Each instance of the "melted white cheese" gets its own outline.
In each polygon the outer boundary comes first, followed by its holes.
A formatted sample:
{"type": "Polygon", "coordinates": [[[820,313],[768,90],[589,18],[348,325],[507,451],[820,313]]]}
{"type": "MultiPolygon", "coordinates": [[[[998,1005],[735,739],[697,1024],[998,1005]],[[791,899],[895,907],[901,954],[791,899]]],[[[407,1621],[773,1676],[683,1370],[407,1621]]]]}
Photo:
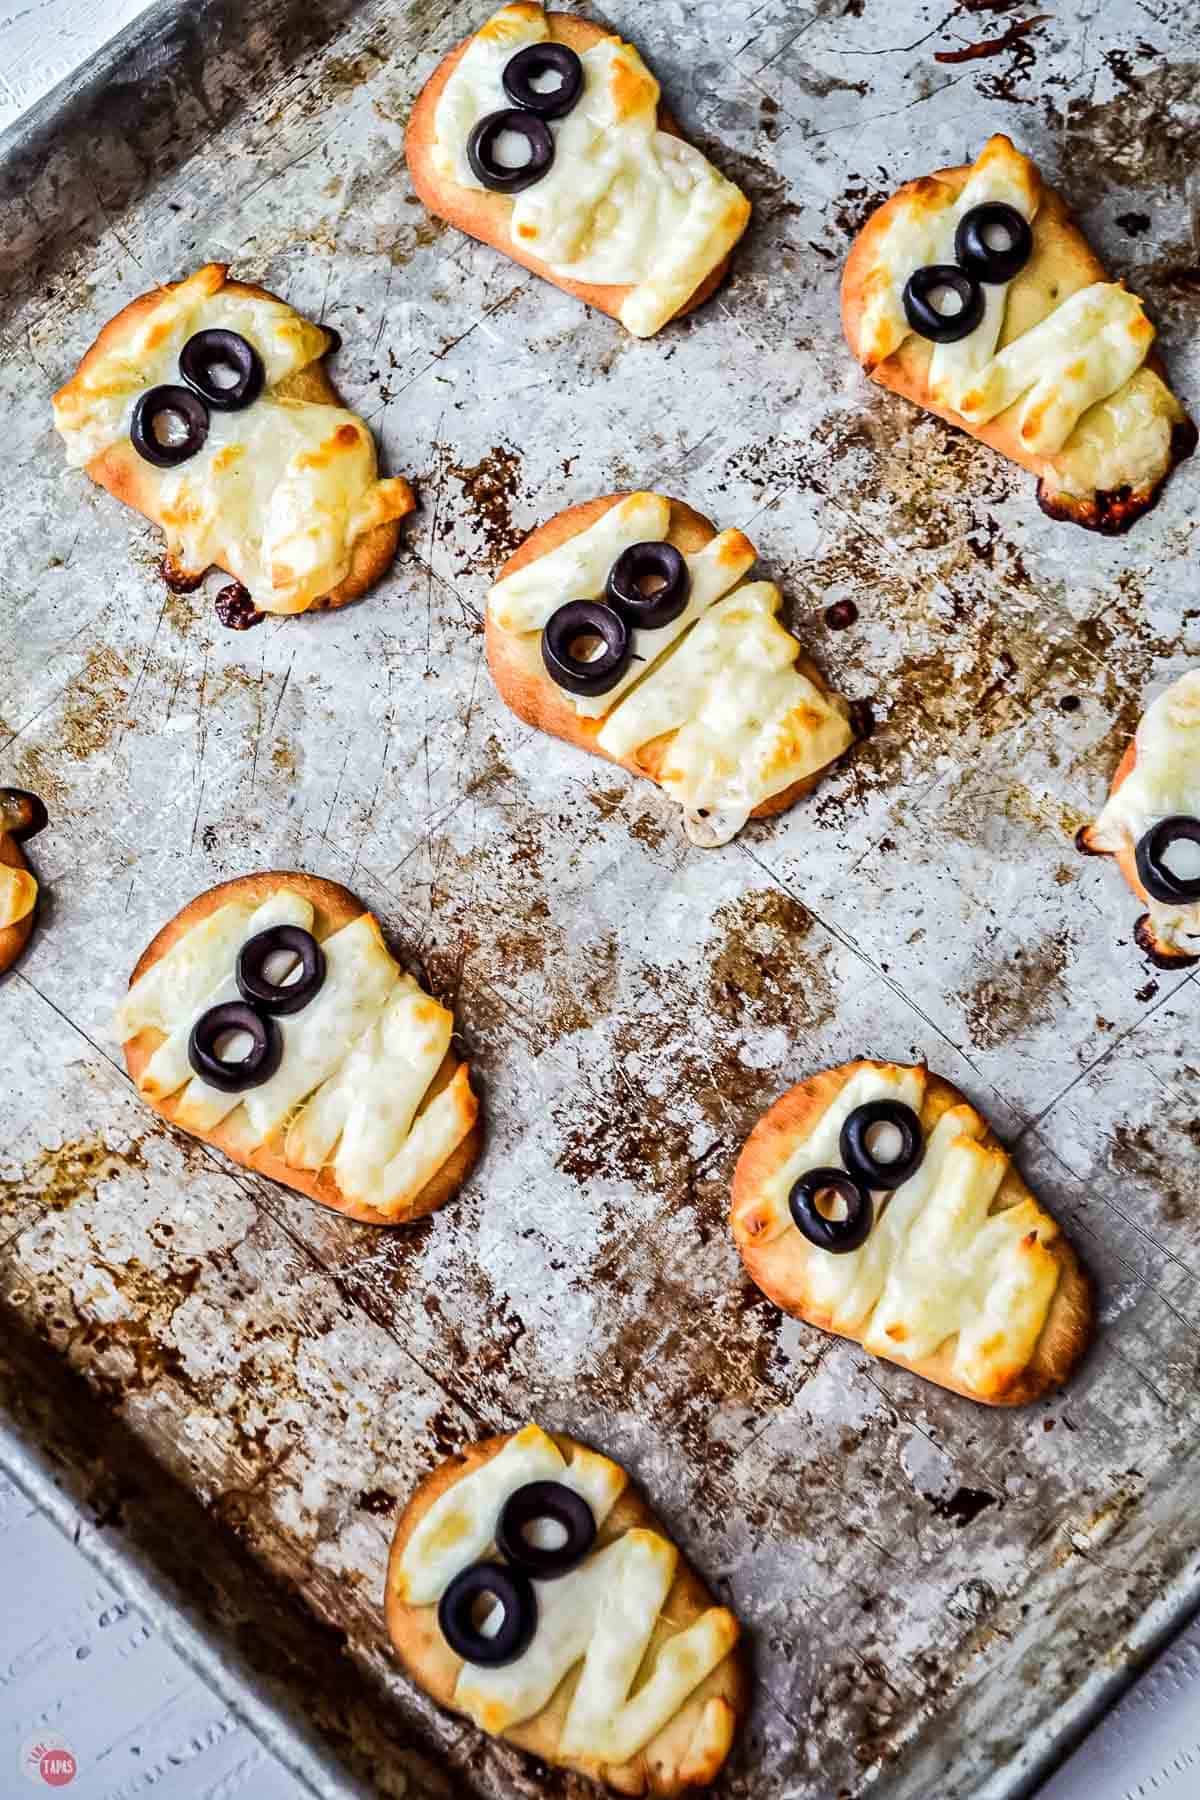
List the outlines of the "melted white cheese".
{"type": "MultiPolygon", "coordinates": [[[[1154,480],[1169,462],[1171,428],[1180,411],[1161,380],[1143,368],[1155,335],[1139,300],[1118,284],[1097,282],[1067,295],[1056,307],[1050,298],[1035,307],[1036,321],[1015,335],[1005,330],[1008,302],[1020,275],[1009,284],[984,284],[985,314],[977,329],[956,344],[930,346],[929,397],[978,427],[1019,404],[1014,425],[1024,449],[1047,460],[1042,473],[1051,489],[1078,494],[1154,480]]],[[[956,199],[947,184],[926,179],[894,206],[863,285],[864,305],[859,327],[860,355],[869,370],[899,349],[911,333],[902,305],[903,288],[914,270],[933,262],[953,262],[954,228],[970,206],[1001,200],[1035,222],[1041,190],[1037,170],[1003,135],[989,140],[956,199]]]]}
{"type": "MultiPolygon", "coordinates": [[[[675,1575],[679,1552],[656,1532],[634,1528],[590,1555],[577,1568],[554,1580],[535,1583],[539,1622],[529,1647],[516,1661],[496,1669],[463,1664],[455,1687],[455,1703],[486,1730],[499,1733],[541,1712],[572,1668],[584,1662],[557,1748],[560,1755],[614,1763],[626,1762],[675,1716],[690,1694],[727,1655],[737,1638],[737,1625],[725,1608],[710,1608],[688,1628],[662,1642],[636,1694],[629,1695],[644,1661],[675,1575]]],[[[578,1451],[568,1464],[550,1438],[530,1424],[495,1457],[449,1487],[420,1520],[401,1557],[397,1581],[398,1595],[410,1605],[434,1605],[456,1574],[487,1555],[503,1505],[511,1494],[530,1480],[554,1479],[584,1494],[600,1528],[626,1485],[623,1471],[606,1459],[578,1451]]]]}
{"type": "Polygon", "coordinates": [[[808,1133],[759,1191],[741,1200],[739,1218],[754,1217],[754,1244],[767,1247],[786,1237],[789,1257],[802,1256],[805,1287],[814,1312],[827,1317],[833,1329],[857,1335],[876,1354],[917,1362],[929,1358],[953,1337],[952,1378],[971,1391],[987,1395],[1003,1377],[1023,1368],[1033,1355],[1058,1282],[1058,1263],[1046,1246],[1058,1233],[1052,1221],[1030,1198],[993,1213],[988,1212],[1011,1163],[1005,1151],[983,1147],[984,1122],[968,1105],[949,1108],[927,1139],[924,1160],[912,1177],[889,1195],[875,1194],[877,1218],[867,1242],[856,1251],[834,1255],[808,1243],[791,1220],[787,1202],[792,1185],[809,1168],[843,1166],[838,1147],[842,1125],[855,1108],[874,1099],[899,1099],[919,1113],[926,1085],[925,1070],[889,1066],[858,1068],[808,1133]]]}
{"type": "Polygon", "coordinates": [[[279,1068],[267,1082],[231,1095],[193,1074],[186,1049],[193,1024],[210,1007],[238,999],[234,968],[240,946],[261,931],[283,924],[312,929],[312,903],[285,886],[256,908],[231,902],[191,929],[132,987],[117,1012],[117,1031],[124,1042],[148,1027],[165,1034],[138,1079],[140,1091],[155,1101],[178,1095],[173,1117],[184,1128],[206,1133],[230,1119],[240,1148],[276,1147],[286,1128],[283,1155],[292,1168],[318,1169],[330,1164],[345,1197],[397,1213],[414,1197],[460,1143],[476,1116],[466,1069],[416,1117],[449,1043],[453,1018],[394,963],[370,914],[363,914],[321,941],[327,969],[322,987],[303,1010],[276,1019],[284,1047],[279,1068]]]}
{"type": "Polygon", "coordinates": [[[54,397],[55,420],[72,466],[83,466],[122,440],[137,476],[153,497],[153,515],[166,533],[169,552],[184,570],[198,573],[217,563],[245,585],[261,611],[297,613],[337,586],[349,570],[354,543],[368,530],[409,510],[406,483],[379,480],[373,438],[361,420],[344,408],[278,397],[273,391],[281,381],[317,360],[328,343],[327,334],[284,302],[228,291],[220,266],[210,265],[174,288],[163,288],[128,331],[128,341],[101,345],[84,371],[54,397]],[[238,412],[211,411],[207,441],[197,454],[176,468],[160,469],[138,457],[127,440],[134,406],[146,389],[162,384],[179,385],[178,354],[192,333],[217,327],[236,331],[255,347],[263,361],[266,383],[260,399],[238,412]]]}
{"type": "MultiPolygon", "coordinates": [[[[668,321],[722,260],[743,232],[750,210],[747,198],[693,147],[657,128],[659,87],[634,47],[608,37],[582,53],[585,89],[567,117],[549,122],[556,154],[548,174],[514,197],[509,235],[561,277],[587,283],[630,286],[619,317],[634,335],[650,336],[668,321]]],[[[434,158],[441,173],[466,188],[482,189],[466,158],[466,140],[479,118],[510,105],[501,83],[504,66],[516,50],[550,37],[542,8],[506,6],[471,41],[444,87],[436,108],[434,158]]]]}
{"type": "MultiPolygon", "coordinates": [[[[1162,818],[1175,814],[1200,817],[1200,669],[1186,673],[1149,706],[1136,731],[1136,761],[1118,789],[1111,794],[1088,835],[1093,847],[1115,853],[1134,849],[1143,835],[1162,818]]],[[[1177,907],[1146,896],[1156,935],[1161,942],[1190,955],[1200,951],[1200,902],[1177,907]]]]}
{"type": "Polygon", "coordinates": [[[33,911],[37,899],[38,887],[37,881],[29,871],[0,864],[0,930],[22,921],[33,911]]]}

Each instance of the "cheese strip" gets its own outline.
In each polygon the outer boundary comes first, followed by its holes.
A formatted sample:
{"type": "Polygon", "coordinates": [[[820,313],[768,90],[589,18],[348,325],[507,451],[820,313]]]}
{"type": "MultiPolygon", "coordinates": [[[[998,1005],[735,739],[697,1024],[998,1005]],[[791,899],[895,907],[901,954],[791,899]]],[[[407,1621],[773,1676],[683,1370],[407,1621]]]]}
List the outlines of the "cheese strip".
{"type": "Polygon", "coordinates": [[[38,890],[37,881],[28,870],[0,864],[0,930],[20,922],[32,912],[36,903],[38,890]]]}
{"type": "MultiPolygon", "coordinates": [[[[1157,697],[1145,712],[1136,730],[1136,760],[1118,789],[1112,792],[1088,835],[1091,846],[1114,854],[1132,850],[1145,833],[1161,819],[1177,814],[1200,818],[1200,670],[1191,670],[1157,697]]],[[[1200,902],[1174,905],[1146,897],[1156,937],[1166,945],[1193,955],[1200,946],[1200,902]]]]}
{"type": "Polygon", "coordinates": [[[1020,419],[1021,434],[1031,449],[1058,450],[1082,410],[1116,390],[1143,361],[1153,334],[1138,299],[1116,284],[1098,282],[1079,290],[1034,328],[1013,340],[978,374],[962,396],[959,409],[969,424],[983,424],[1015,403],[1032,388],[1034,392],[1020,419]],[[1073,399],[1081,402],[1079,412],[1073,410],[1073,399]],[[1063,420],[1071,418],[1064,433],[1063,420]]]}
{"type": "Polygon", "coordinates": [[[627,496],[587,529],[494,585],[489,594],[488,610],[496,626],[513,633],[540,632],[554,611],[570,600],[603,595],[611,566],[623,551],[642,541],[665,541],[670,525],[670,502],[662,496],[641,492],[627,496]]]}
{"type": "Polygon", "coordinates": [[[718,603],[617,707],[598,736],[598,746],[617,757],[627,757],[665,733],[674,732],[656,774],[661,785],[685,807],[720,810],[752,807],[830,762],[851,744],[852,732],[846,719],[794,665],[800,647],[777,620],[783,597],[773,583],[744,585],[718,603]]]}
{"type": "Polygon", "coordinates": [[[222,981],[248,935],[247,925],[255,910],[248,902],[228,902],[188,929],[131,987],[115,1012],[114,1028],[119,1039],[125,1043],[146,1028],[168,1033],[183,1015],[192,1016],[205,996],[222,981]]]}
{"type": "Polygon", "coordinates": [[[529,1424],[509,1440],[500,1453],[449,1487],[423,1515],[404,1549],[397,1579],[400,1598],[414,1606],[434,1604],[457,1574],[483,1557],[493,1541],[497,1522],[506,1500],[523,1485],[541,1479],[560,1481],[582,1495],[589,1505],[600,1528],[628,1483],[619,1466],[593,1453],[577,1451],[568,1465],[553,1440],[535,1424],[529,1424]]]}
{"type": "Polygon", "coordinates": [[[237,954],[245,943],[261,932],[283,925],[310,931],[313,919],[313,907],[305,898],[287,890],[276,891],[249,916],[231,954],[222,954],[223,946],[210,941],[205,947],[216,980],[187,1007],[174,1004],[169,1032],[146,1065],[139,1079],[139,1090],[150,1099],[162,1101],[190,1081],[187,1110],[189,1119],[212,1119],[203,1129],[210,1129],[238,1105],[241,1096],[225,1094],[194,1075],[188,1055],[189,1036],[197,1019],[212,1007],[240,1000],[234,969],[237,954]]]}
{"type": "MultiPolygon", "coordinates": [[[[978,205],[998,203],[1010,206],[1030,223],[1036,216],[1041,196],[1041,180],[1035,165],[1013,147],[1005,136],[993,136],[976,161],[942,229],[934,261],[945,264],[955,263],[955,235],[961,218],[978,205]]],[[[983,283],[984,313],[979,325],[966,337],[952,343],[933,343],[928,381],[931,396],[937,402],[957,409],[961,392],[974,375],[990,361],[1000,340],[1011,283],[983,283]]]]}
{"type": "MultiPolygon", "coordinates": [[[[604,695],[592,697],[568,695],[578,715],[593,718],[606,716],[628,690],[656,665],[660,656],[722,597],[738,584],[756,561],[756,551],[742,532],[734,528],[716,536],[698,552],[686,558],[690,582],[688,604],[676,619],[661,627],[633,631],[634,659],[620,681],[604,695]]],[[[603,594],[603,583],[598,593],[603,594]]]]}
{"type": "Polygon", "coordinates": [[[929,176],[915,183],[903,203],[893,208],[878,245],[876,259],[863,284],[863,309],[859,329],[859,354],[868,373],[900,348],[912,332],[903,305],[903,290],[912,272],[946,258],[939,254],[944,242],[944,223],[955,199],[950,186],[929,176]]]}
{"type": "MultiPolygon", "coordinates": [[[[630,286],[619,317],[634,335],[650,336],[668,321],[722,260],[745,229],[751,203],[699,151],[656,128],[660,87],[634,47],[609,36],[582,52],[583,92],[566,116],[548,123],[555,143],[555,157],[546,174],[514,197],[509,230],[514,242],[535,253],[557,276],[590,284],[630,286]]],[[[464,154],[471,129],[483,116],[510,105],[501,83],[504,66],[516,50],[550,35],[542,8],[507,6],[471,40],[444,86],[435,113],[434,167],[464,188],[483,189],[464,154]]]]}
{"type": "Polygon", "coordinates": [[[386,1215],[401,1213],[422,1190],[457,1148],[473,1125],[477,1114],[477,1104],[471,1089],[467,1066],[460,1065],[452,1081],[437,1095],[417,1118],[405,1140],[383,1170],[378,1186],[377,1210],[386,1215]]]}

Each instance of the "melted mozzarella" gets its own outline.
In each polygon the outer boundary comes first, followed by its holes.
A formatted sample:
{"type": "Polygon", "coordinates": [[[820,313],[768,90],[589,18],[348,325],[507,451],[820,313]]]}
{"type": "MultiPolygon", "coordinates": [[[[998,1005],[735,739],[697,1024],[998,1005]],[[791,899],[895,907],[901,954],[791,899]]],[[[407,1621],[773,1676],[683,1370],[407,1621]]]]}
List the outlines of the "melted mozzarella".
{"type": "MultiPolygon", "coordinates": [[[[749,217],[750,203],[697,149],[657,129],[659,86],[634,48],[608,37],[582,53],[585,89],[567,117],[550,122],[556,158],[544,177],[514,197],[509,234],[561,277],[585,283],[631,287],[620,311],[621,320],[634,335],[649,337],[672,317],[736,243],[749,217]]],[[[466,158],[465,145],[473,125],[484,115],[509,105],[502,83],[503,67],[516,50],[551,35],[542,8],[509,5],[496,15],[470,42],[442,91],[435,114],[435,159],[440,171],[463,187],[482,189],[466,158]]]]}
{"type": "Polygon", "coordinates": [[[670,501],[659,495],[641,492],[627,496],[587,529],[495,584],[488,598],[489,615],[500,629],[514,633],[540,631],[557,608],[572,599],[602,596],[612,564],[627,549],[640,542],[666,540],[670,521],[670,501]]]}
{"type": "MultiPolygon", "coordinates": [[[[1132,850],[1144,834],[1162,818],[1175,814],[1200,817],[1200,669],[1185,674],[1149,706],[1136,731],[1136,758],[1133,768],[1108,799],[1088,837],[1095,848],[1115,853],[1132,850]]],[[[1157,938],[1179,950],[1194,955],[1200,930],[1200,902],[1178,907],[1146,897],[1157,938]]]]}
{"type": "Polygon", "coordinates": [[[364,423],[345,408],[278,397],[273,391],[282,381],[313,363],[327,347],[328,334],[281,301],[230,291],[219,265],[209,265],[175,287],[164,288],[112,345],[101,339],[79,374],[54,397],[55,420],[72,466],[84,466],[123,440],[133,479],[153,495],[155,518],[166,533],[169,551],[183,569],[200,572],[217,562],[246,586],[261,611],[297,613],[336,586],[348,572],[354,544],[364,532],[409,510],[406,483],[379,480],[373,438],[364,423]],[[133,407],[147,388],[180,382],[177,357],[194,332],[215,328],[234,330],[253,345],[264,362],[265,391],[251,407],[232,412],[211,409],[207,441],[197,454],[175,468],[159,469],[137,456],[128,442],[133,407]]]}
{"type": "Polygon", "coordinates": [[[814,1312],[826,1316],[833,1329],[858,1335],[873,1353],[920,1362],[953,1338],[952,1375],[965,1388],[984,1395],[997,1391],[1032,1358],[1058,1282],[1058,1262],[1047,1246],[1057,1234],[1056,1226],[1031,1198],[991,1213],[990,1209],[1010,1165],[1006,1152],[981,1145],[987,1127],[966,1104],[947,1109],[928,1138],[921,1167],[889,1196],[876,1194],[877,1220],[867,1242],[856,1251],[834,1255],[808,1243],[791,1220],[786,1201],[793,1183],[809,1168],[843,1166],[838,1147],[841,1128],[854,1108],[876,1099],[899,1099],[919,1113],[926,1085],[924,1069],[867,1066],[856,1070],[802,1141],[757,1192],[742,1200],[738,1218],[764,1248],[786,1237],[789,1257],[803,1257],[805,1287],[814,1312]]]}
{"type": "MultiPolygon", "coordinates": [[[[689,1627],[661,1643],[635,1695],[629,1696],[650,1648],[675,1575],[679,1552],[658,1533],[638,1528],[622,1534],[561,1578],[535,1583],[539,1621],[529,1648],[513,1662],[495,1669],[463,1664],[455,1688],[455,1703],[486,1730],[499,1733],[541,1712],[574,1666],[583,1664],[557,1747],[560,1755],[616,1763],[628,1760],[674,1717],[691,1693],[726,1656],[737,1638],[737,1625],[725,1608],[710,1608],[689,1627]]],[[[433,1605],[457,1574],[486,1555],[492,1545],[497,1521],[507,1497],[529,1481],[552,1478],[584,1494],[600,1528],[626,1485],[623,1471],[603,1458],[578,1450],[569,1464],[540,1428],[530,1424],[496,1456],[449,1487],[423,1516],[405,1547],[396,1580],[399,1597],[412,1605],[433,1605]]]]}
{"type": "Polygon", "coordinates": [[[20,922],[32,912],[36,903],[38,890],[37,881],[28,870],[0,864],[0,930],[20,922]]]}
{"type": "Polygon", "coordinates": [[[124,1042],[149,1027],[164,1035],[139,1077],[139,1090],[156,1102],[178,1095],[173,1116],[184,1128],[208,1133],[228,1119],[239,1148],[276,1147],[284,1131],[284,1159],[294,1168],[318,1169],[330,1164],[345,1197],[398,1213],[437,1172],[475,1120],[475,1105],[466,1068],[419,1113],[449,1044],[453,1018],[394,964],[370,915],[365,913],[322,940],[327,973],[318,994],[298,1013],[275,1018],[284,1045],[279,1069],[266,1083],[235,1093],[220,1091],[193,1073],[188,1056],[189,1033],[201,1013],[239,997],[234,970],[240,946],[260,932],[281,924],[312,930],[314,908],[304,896],[282,887],[256,908],[231,902],[188,931],[131,989],[118,1011],[117,1029],[124,1042]]]}
{"type": "Polygon", "coordinates": [[[629,757],[655,738],[673,732],[656,773],[657,780],[687,809],[744,812],[832,761],[848,747],[853,737],[846,717],[793,665],[800,647],[776,619],[783,599],[774,583],[761,582],[740,587],[711,608],[688,633],[615,708],[597,739],[599,746],[615,757],[629,757]]]}

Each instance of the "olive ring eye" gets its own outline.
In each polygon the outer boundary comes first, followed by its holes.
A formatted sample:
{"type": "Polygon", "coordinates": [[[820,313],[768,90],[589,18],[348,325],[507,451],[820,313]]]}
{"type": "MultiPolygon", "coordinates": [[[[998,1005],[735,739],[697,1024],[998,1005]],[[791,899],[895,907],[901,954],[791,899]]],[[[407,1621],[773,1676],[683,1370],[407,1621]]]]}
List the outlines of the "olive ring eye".
{"type": "Polygon", "coordinates": [[[935,343],[952,343],[970,335],[983,318],[984,298],[980,282],[955,264],[925,266],[918,269],[909,277],[903,292],[903,304],[909,325],[918,334],[935,343]],[[934,303],[935,297],[944,293],[956,294],[960,302],[958,310],[946,314],[934,303]]]}
{"type": "Polygon", "coordinates": [[[188,387],[165,384],[150,388],[139,397],[131,418],[130,435],[134,448],[143,459],[155,466],[167,468],[177,466],[197,454],[206,441],[210,422],[208,408],[203,399],[188,387]]]}
{"type": "Polygon", "coordinates": [[[608,601],[632,626],[648,629],[662,627],[674,621],[686,609],[691,581],[685,560],[675,547],[665,542],[645,542],[629,546],[617,559],[610,570],[606,590],[608,601]],[[642,584],[651,582],[658,584],[644,589],[642,584]]]}
{"type": "Polygon", "coordinates": [[[473,173],[485,188],[509,195],[522,191],[544,177],[552,166],[555,152],[554,139],[544,119],[523,108],[512,108],[494,112],[483,117],[473,128],[467,141],[467,158],[473,173]],[[499,140],[508,133],[525,138],[529,153],[525,161],[513,167],[498,160],[499,140]]]}
{"type": "Polygon", "coordinates": [[[874,1208],[871,1194],[841,1169],[829,1167],[809,1171],[796,1182],[790,1191],[788,1204],[792,1219],[803,1236],[818,1248],[837,1254],[849,1252],[860,1247],[870,1234],[874,1219],[874,1208]],[[846,1217],[838,1219],[827,1217],[817,1204],[822,1193],[832,1193],[844,1203],[846,1217]]]}
{"type": "Polygon", "coordinates": [[[0,788],[0,833],[7,833],[17,842],[24,842],[44,829],[48,822],[48,813],[43,801],[30,791],[14,788],[0,788]]]}
{"type": "Polygon", "coordinates": [[[514,106],[527,110],[545,119],[560,119],[573,109],[582,94],[584,82],[583,66],[578,55],[566,45],[553,42],[545,42],[527,46],[509,59],[503,71],[503,87],[514,106]],[[540,85],[548,76],[558,76],[558,83],[547,86],[540,85]]]}
{"type": "Polygon", "coordinates": [[[612,607],[599,602],[573,601],[558,608],[547,622],[542,633],[542,660],[551,678],[565,690],[582,695],[603,695],[615,686],[626,671],[633,654],[631,626],[612,607]],[[584,646],[595,647],[597,639],[600,645],[596,655],[585,654],[584,646]]]}
{"type": "Polygon", "coordinates": [[[550,1480],[529,1482],[509,1496],[501,1513],[495,1543],[509,1561],[532,1577],[550,1579],[563,1575],[585,1558],[596,1537],[595,1519],[585,1498],[564,1484],[550,1480]],[[529,1526],[543,1520],[557,1524],[565,1534],[563,1543],[552,1548],[535,1545],[526,1533],[529,1526]]]}
{"type": "Polygon", "coordinates": [[[276,1073],[282,1057],[282,1036],[274,1019],[244,1002],[228,1002],[211,1007],[196,1020],[189,1037],[188,1058],[193,1071],[208,1084],[222,1092],[237,1093],[262,1085],[276,1073]],[[222,1039],[234,1033],[245,1033],[251,1038],[251,1048],[243,1056],[235,1058],[221,1054],[218,1047],[222,1039]]]}
{"type": "Polygon", "coordinates": [[[241,410],[251,405],[260,395],[265,379],[263,363],[256,349],[240,334],[224,329],[209,329],[194,334],[184,345],[179,358],[179,369],[184,380],[211,409],[223,411],[241,410]]]}
{"type": "Polygon", "coordinates": [[[485,1667],[500,1667],[517,1659],[531,1642],[537,1621],[537,1602],[530,1579],[522,1570],[493,1562],[471,1565],[456,1576],[445,1589],[438,1606],[438,1624],[449,1648],[466,1662],[485,1667]],[[502,1609],[502,1617],[497,1629],[487,1630],[488,1618],[479,1619],[479,1610],[488,1598],[502,1609]]]}
{"type": "Polygon", "coordinates": [[[863,1104],[853,1110],[843,1124],[838,1151],[853,1181],[870,1190],[892,1190],[906,1183],[923,1161],[925,1146],[919,1119],[913,1109],[899,1101],[883,1099],[863,1104]],[[871,1146],[871,1137],[878,1127],[888,1127],[899,1134],[900,1147],[894,1156],[882,1157],[871,1146]]]}
{"type": "Polygon", "coordinates": [[[239,992],[247,1003],[273,1015],[292,1015],[305,1008],[320,990],[325,980],[326,960],[321,947],[310,933],[298,927],[282,925],[261,931],[243,945],[237,956],[236,979],[239,992]],[[300,971],[297,979],[274,983],[266,974],[266,966],[271,957],[281,953],[290,953],[299,959],[300,971]]]}
{"type": "Polygon", "coordinates": [[[1012,280],[1028,262],[1033,250],[1033,234],[1029,222],[1016,208],[1001,202],[990,202],[971,208],[960,218],[955,235],[955,255],[960,268],[980,282],[999,284],[1012,280]],[[1007,243],[997,243],[997,237],[1006,239],[1007,243]]]}
{"type": "Polygon", "coordinates": [[[1200,845],[1200,818],[1177,813],[1160,820],[1143,835],[1136,846],[1135,859],[1138,876],[1147,894],[1163,904],[1179,906],[1200,900],[1200,875],[1188,877],[1176,874],[1165,861],[1165,856],[1174,844],[1185,841],[1200,845]]]}

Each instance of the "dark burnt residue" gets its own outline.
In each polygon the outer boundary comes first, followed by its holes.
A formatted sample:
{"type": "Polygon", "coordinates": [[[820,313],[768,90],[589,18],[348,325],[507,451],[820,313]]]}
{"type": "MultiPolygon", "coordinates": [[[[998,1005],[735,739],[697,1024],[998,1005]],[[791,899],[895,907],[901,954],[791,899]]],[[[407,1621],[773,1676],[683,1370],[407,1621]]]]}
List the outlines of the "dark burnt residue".
{"type": "MultiPolygon", "coordinates": [[[[526,529],[515,524],[512,516],[514,504],[524,496],[520,453],[513,445],[501,444],[495,446],[474,465],[449,464],[445,472],[461,485],[462,497],[476,530],[483,539],[483,572],[494,573],[519,546],[527,534],[526,529]]],[[[451,536],[454,526],[453,514],[449,514],[438,529],[443,541],[451,536]]],[[[480,573],[479,559],[475,557],[471,567],[476,576],[480,573]]]]}
{"type": "Polygon", "coordinates": [[[1062,930],[1035,937],[992,964],[988,965],[960,997],[970,1027],[972,1041],[978,1048],[993,1048],[1020,1036],[1041,1023],[1047,1015],[1051,993],[1060,1001],[1066,999],[1070,944],[1068,934],[1062,930]]]}
{"type": "Polygon", "coordinates": [[[1035,53],[1026,41],[1030,34],[1050,18],[1050,14],[1040,14],[1031,18],[1015,22],[997,36],[949,50],[934,51],[934,60],[940,64],[955,65],[1002,55],[1006,50],[1016,50],[1019,54],[1014,60],[1010,73],[1027,68],[1034,61],[1035,53]]]}
{"type": "Polygon", "coordinates": [[[1127,1189],[1134,1182],[1156,1215],[1165,1223],[1174,1224],[1200,1220],[1200,1210],[1195,1185],[1189,1177],[1200,1142],[1200,1119],[1192,1118],[1179,1121],[1165,1118],[1152,1126],[1114,1123],[1109,1141],[1109,1161],[1127,1189]],[[1188,1145],[1185,1158],[1180,1156],[1180,1136],[1188,1145]]]}
{"type": "Polygon", "coordinates": [[[997,1496],[985,1490],[960,1486],[951,1496],[931,1499],[930,1504],[939,1517],[950,1520],[960,1529],[972,1523],[985,1509],[1002,1504],[997,1496]]]}

